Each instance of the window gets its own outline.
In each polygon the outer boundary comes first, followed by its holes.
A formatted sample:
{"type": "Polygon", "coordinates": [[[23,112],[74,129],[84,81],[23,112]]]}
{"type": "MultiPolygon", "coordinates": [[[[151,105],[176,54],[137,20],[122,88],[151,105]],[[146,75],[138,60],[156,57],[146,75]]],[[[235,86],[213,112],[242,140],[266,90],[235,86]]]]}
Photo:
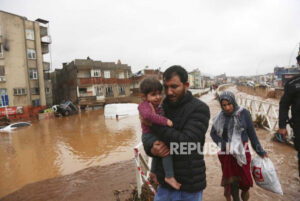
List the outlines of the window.
{"type": "Polygon", "coordinates": [[[27,49],[27,55],[28,59],[36,59],[36,51],[33,49],[27,49]]]}
{"type": "Polygon", "coordinates": [[[7,95],[7,91],[6,88],[0,88],[0,96],[5,95],[7,95]]]}
{"type": "Polygon", "coordinates": [[[125,95],[125,90],[124,86],[119,86],[119,95],[125,95]]]}
{"type": "Polygon", "coordinates": [[[30,76],[29,74],[30,79],[34,79],[34,80],[38,79],[37,69],[29,69],[29,72],[30,76]]]}
{"type": "Polygon", "coordinates": [[[32,106],[40,106],[40,100],[38,99],[34,100],[32,100],[32,106]]]}
{"type": "Polygon", "coordinates": [[[31,94],[35,95],[39,95],[40,93],[40,91],[38,87],[33,87],[35,88],[31,88],[31,94]]]}
{"type": "Polygon", "coordinates": [[[97,96],[103,96],[102,87],[98,86],[95,86],[96,97],[97,96]]]}
{"type": "Polygon", "coordinates": [[[106,97],[113,97],[114,96],[112,87],[110,86],[108,87],[106,87],[106,97]]]}
{"type": "Polygon", "coordinates": [[[0,76],[5,76],[5,71],[4,66],[0,66],[0,76]]]}
{"type": "Polygon", "coordinates": [[[51,78],[50,77],[50,73],[48,73],[44,72],[44,79],[46,80],[50,80],[51,78]]]}
{"type": "Polygon", "coordinates": [[[83,97],[84,96],[88,96],[87,89],[88,88],[79,88],[79,96],[83,97]]]}
{"type": "Polygon", "coordinates": [[[120,79],[124,79],[125,77],[124,72],[120,72],[119,75],[118,79],[119,78],[120,79]]]}
{"type": "Polygon", "coordinates": [[[127,72],[127,78],[131,77],[130,76],[130,72],[128,70],[127,72]]]}
{"type": "Polygon", "coordinates": [[[1,42],[0,44],[0,58],[4,57],[3,56],[3,48],[1,42]]]}
{"type": "Polygon", "coordinates": [[[0,100],[0,107],[8,106],[9,104],[9,102],[6,88],[0,88],[0,97],[1,95],[0,100]]]}
{"type": "Polygon", "coordinates": [[[26,29],[26,39],[33,40],[34,40],[34,31],[30,29],[26,29]]]}
{"type": "Polygon", "coordinates": [[[92,72],[92,77],[101,77],[101,70],[99,69],[93,69],[92,72]]]}
{"type": "Polygon", "coordinates": [[[46,87],[45,90],[46,94],[50,94],[50,88],[46,87]]]}
{"type": "Polygon", "coordinates": [[[110,78],[110,71],[104,71],[104,78],[110,78]]]}
{"type": "Polygon", "coordinates": [[[15,88],[13,89],[14,91],[14,95],[17,95],[15,96],[20,95],[26,95],[26,89],[24,88],[15,88]]]}

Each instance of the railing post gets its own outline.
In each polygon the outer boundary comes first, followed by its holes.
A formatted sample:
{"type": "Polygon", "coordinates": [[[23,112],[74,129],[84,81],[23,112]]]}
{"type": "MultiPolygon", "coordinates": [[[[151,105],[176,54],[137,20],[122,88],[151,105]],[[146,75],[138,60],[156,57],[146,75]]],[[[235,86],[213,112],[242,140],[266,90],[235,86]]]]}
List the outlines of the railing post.
{"type": "MultiPolygon", "coordinates": [[[[142,183],[142,178],[140,173],[138,169],[139,168],[141,168],[137,166],[136,169],[136,175],[137,185],[138,197],[139,199],[141,195],[142,185],[143,181],[142,183]]],[[[139,156],[140,158],[139,153],[140,155],[139,151],[139,148],[138,146],[134,148],[134,151],[135,159],[138,163],[138,165],[140,161],[139,156]]]]}

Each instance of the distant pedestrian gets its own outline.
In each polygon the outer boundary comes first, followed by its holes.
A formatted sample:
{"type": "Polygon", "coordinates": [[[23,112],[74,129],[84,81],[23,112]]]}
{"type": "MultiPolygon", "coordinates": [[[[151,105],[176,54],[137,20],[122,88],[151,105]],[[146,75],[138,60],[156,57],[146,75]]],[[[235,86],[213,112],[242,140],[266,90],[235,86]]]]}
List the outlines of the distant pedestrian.
{"type": "MultiPolygon", "coordinates": [[[[142,98],[143,102],[138,106],[139,113],[142,118],[152,124],[155,124],[163,126],[167,126],[172,127],[173,125],[172,121],[167,118],[163,116],[162,117],[163,111],[160,105],[162,98],[162,84],[156,78],[152,77],[150,78],[146,78],[141,82],[140,87],[140,91],[142,94],[142,98]]],[[[173,160],[171,155],[162,158],[163,166],[165,174],[165,181],[174,188],[178,190],[181,185],[176,180],[174,176],[173,164],[173,160]]],[[[145,147],[149,142],[160,140],[156,136],[152,134],[150,128],[146,124],[142,123],[142,130],[143,132],[142,137],[142,141],[145,147]]],[[[153,160],[152,167],[156,166],[155,161],[157,160],[153,160]]],[[[153,169],[155,168],[150,168],[153,169]]]]}
{"type": "Polygon", "coordinates": [[[231,201],[231,195],[234,201],[239,201],[239,189],[242,189],[241,196],[242,200],[245,201],[249,200],[249,190],[253,185],[250,169],[251,155],[248,146],[248,139],[250,138],[251,145],[259,156],[264,157],[268,157],[267,153],[263,149],[257,137],[249,111],[246,109],[237,105],[234,94],[228,91],[226,91],[221,94],[219,99],[222,110],[213,120],[213,125],[210,133],[213,140],[221,149],[218,155],[221,165],[223,175],[222,176],[221,185],[224,186],[224,195],[227,201],[231,201]]]}

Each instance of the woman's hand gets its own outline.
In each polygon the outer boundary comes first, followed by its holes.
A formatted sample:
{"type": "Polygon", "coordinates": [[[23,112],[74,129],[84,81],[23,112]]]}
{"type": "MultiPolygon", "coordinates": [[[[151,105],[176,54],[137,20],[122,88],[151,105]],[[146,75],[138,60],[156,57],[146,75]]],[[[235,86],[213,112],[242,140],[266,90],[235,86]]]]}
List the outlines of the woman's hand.
{"type": "Polygon", "coordinates": [[[262,158],[269,158],[268,154],[267,153],[263,156],[260,157],[262,158]]]}
{"type": "Polygon", "coordinates": [[[279,129],[279,131],[280,135],[281,134],[283,139],[286,139],[287,135],[288,135],[287,130],[286,128],[283,128],[279,129]]]}

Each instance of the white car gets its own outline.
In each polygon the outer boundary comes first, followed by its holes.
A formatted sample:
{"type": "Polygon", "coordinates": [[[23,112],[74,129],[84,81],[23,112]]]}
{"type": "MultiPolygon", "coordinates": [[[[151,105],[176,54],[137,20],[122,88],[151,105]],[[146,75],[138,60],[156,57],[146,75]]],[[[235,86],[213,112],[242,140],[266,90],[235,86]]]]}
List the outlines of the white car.
{"type": "Polygon", "coordinates": [[[253,87],[255,86],[255,83],[252,81],[247,81],[247,85],[253,87]]]}
{"type": "Polygon", "coordinates": [[[8,132],[20,127],[24,127],[29,126],[32,124],[28,122],[15,122],[17,123],[13,123],[7,126],[0,128],[0,131],[3,131],[8,132]]]}

